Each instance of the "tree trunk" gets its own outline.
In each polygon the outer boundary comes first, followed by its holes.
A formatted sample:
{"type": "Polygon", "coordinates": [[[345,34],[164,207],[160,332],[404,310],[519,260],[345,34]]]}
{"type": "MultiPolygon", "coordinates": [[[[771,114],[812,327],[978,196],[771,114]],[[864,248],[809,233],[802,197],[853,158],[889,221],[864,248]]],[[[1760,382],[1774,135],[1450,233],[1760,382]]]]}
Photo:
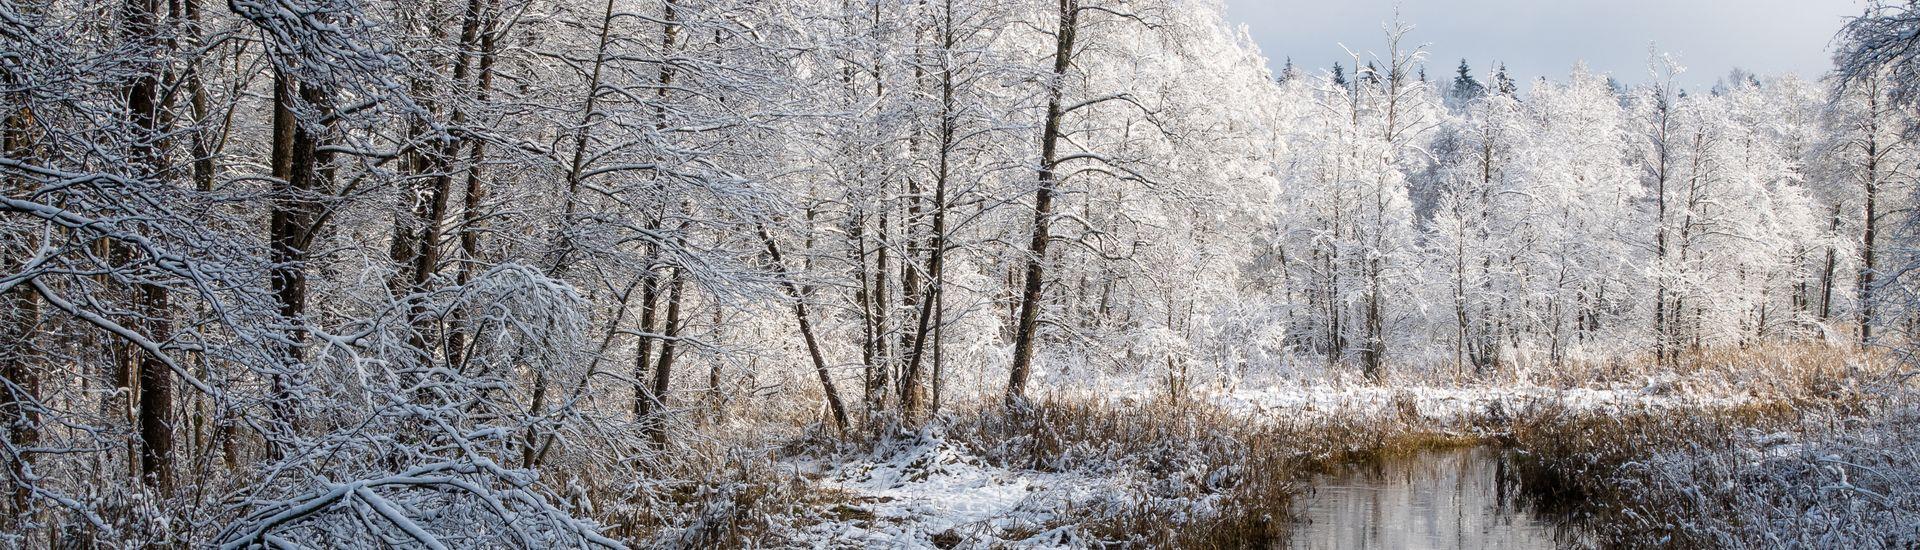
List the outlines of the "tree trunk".
{"type": "MultiPolygon", "coordinates": [[[[0,421],[6,428],[5,436],[12,447],[31,447],[39,442],[39,412],[40,378],[35,364],[40,360],[36,341],[40,322],[40,302],[29,286],[21,285],[0,294],[0,334],[0,384],[6,384],[0,390],[0,421]]],[[[33,133],[34,114],[22,94],[16,102],[9,103],[19,107],[7,114],[0,136],[0,157],[25,160],[38,157],[33,133]]],[[[17,531],[29,520],[28,511],[32,494],[28,484],[16,481],[9,492],[9,518],[5,527],[17,531]]],[[[12,480],[23,480],[30,465],[27,454],[12,454],[7,464],[12,480]]],[[[39,249],[39,237],[30,231],[4,234],[7,239],[15,239],[22,251],[39,249]]],[[[10,196],[25,196],[33,190],[25,179],[6,177],[4,190],[10,196]]],[[[0,259],[0,273],[16,273],[28,257],[8,255],[0,259]]]]}
{"type": "Polygon", "coordinates": [[[876,362],[878,366],[870,390],[877,405],[884,411],[887,391],[891,387],[893,371],[896,367],[892,324],[893,310],[890,280],[891,267],[893,263],[889,248],[891,240],[891,209],[883,197],[878,218],[878,231],[876,243],[876,264],[874,272],[874,322],[876,362]]]}
{"type": "Polygon", "coordinates": [[[303,369],[307,292],[306,264],[309,249],[318,231],[324,205],[318,199],[326,192],[320,167],[331,163],[332,153],[322,148],[322,129],[312,129],[295,118],[293,107],[297,100],[323,112],[330,101],[319,87],[297,83],[290,75],[276,71],[272,155],[270,162],[274,183],[269,229],[269,287],[276,297],[281,324],[285,326],[279,368],[272,380],[276,397],[269,406],[281,424],[296,429],[300,422],[292,407],[292,393],[299,372],[303,369]]]}
{"type": "Polygon", "coordinates": [[[608,52],[612,26],[618,14],[614,0],[607,0],[602,11],[594,59],[587,84],[581,119],[573,137],[573,149],[566,177],[562,212],[547,275],[557,278],[564,277],[571,267],[574,244],[573,235],[576,213],[579,208],[579,190],[583,182],[588,156],[587,151],[593,127],[601,117],[597,110],[604,69],[609,57],[608,52]]]}
{"type": "MultiPolygon", "coordinates": [[[[951,155],[955,146],[956,118],[954,103],[954,72],[952,67],[945,67],[940,76],[940,91],[942,104],[934,188],[933,208],[925,271],[930,281],[923,296],[918,301],[919,313],[903,378],[901,399],[906,420],[913,423],[921,405],[921,370],[931,329],[940,322],[936,317],[944,280],[944,259],[947,247],[946,233],[947,191],[951,168],[951,155]]],[[[949,0],[945,5],[947,18],[943,30],[943,50],[950,51],[956,46],[952,21],[952,6],[949,0]]]]}
{"type": "Polygon", "coordinates": [[[1655,196],[1656,207],[1655,214],[1655,293],[1653,317],[1654,323],[1654,346],[1656,365],[1668,366],[1670,330],[1667,309],[1667,285],[1664,271],[1668,252],[1668,236],[1666,224],[1667,202],[1666,184],[1669,176],[1667,168],[1668,158],[1667,146],[1668,116],[1666,103],[1663,96],[1658,108],[1659,116],[1658,133],[1656,137],[1655,196]]]}
{"type": "MultiPolygon", "coordinates": [[[[486,155],[486,139],[472,139],[466,171],[459,239],[461,258],[456,274],[456,284],[463,287],[471,283],[481,264],[480,237],[485,221],[485,203],[488,193],[482,176],[486,155]]],[[[482,15],[483,23],[480,38],[480,55],[476,102],[483,105],[490,103],[496,56],[496,34],[494,16],[498,0],[488,0],[482,15]]],[[[466,318],[464,311],[455,311],[447,344],[447,363],[457,371],[464,371],[471,351],[465,332],[461,327],[466,318]]]]}
{"type": "Polygon", "coordinates": [[[856,206],[850,215],[847,225],[847,232],[851,245],[851,261],[857,286],[854,298],[861,317],[861,334],[863,398],[866,411],[866,422],[873,423],[885,407],[883,396],[884,381],[883,366],[879,364],[881,340],[879,314],[875,302],[875,293],[869,273],[867,238],[865,230],[866,216],[863,208],[856,206]]]}
{"type": "MultiPolygon", "coordinates": [[[[657,313],[656,302],[660,291],[658,274],[661,242],[650,243],[643,270],[641,327],[634,373],[635,395],[635,418],[637,422],[650,423],[663,398],[649,382],[648,369],[655,366],[651,358],[657,313]]],[[[665,105],[674,76],[672,64],[662,62],[658,74],[657,103],[655,107],[655,129],[664,130],[667,126],[665,105]]],[[[666,0],[663,5],[662,22],[662,56],[668,55],[677,41],[676,4],[674,0],[666,0]]],[[[648,221],[648,235],[657,235],[666,214],[664,205],[660,213],[648,221]]],[[[653,431],[649,424],[643,426],[643,431],[653,431]]],[[[609,2],[609,15],[613,13],[609,2]]],[[[667,364],[663,357],[661,364],[667,364]]]]}
{"type": "Polygon", "coordinates": [[[649,385],[654,336],[657,332],[656,320],[657,316],[658,278],[652,271],[654,267],[654,252],[650,251],[646,258],[646,272],[641,275],[642,279],[641,311],[633,376],[634,392],[634,417],[636,422],[644,422],[652,415],[657,399],[649,385]]]}
{"type": "Polygon", "coordinates": [[[1868,107],[1865,142],[1866,154],[1864,187],[1863,191],[1864,208],[1862,244],[1862,264],[1859,271],[1857,297],[1861,309],[1859,317],[1859,344],[1864,347],[1872,344],[1873,326],[1876,321],[1873,288],[1877,271],[1876,257],[1879,179],[1878,166],[1880,151],[1878,140],[1879,91],[1877,86],[1869,86],[1868,91],[1868,107]]]}
{"type": "MultiPolygon", "coordinates": [[[[149,352],[140,354],[136,366],[139,389],[136,412],[140,445],[139,469],[143,482],[163,493],[171,491],[174,450],[172,372],[162,359],[149,352]]],[[[136,176],[162,186],[167,175],[165,114],[161,96],[161,63],[153,63],[135,77],[127,90],[127,106],[134,132],[128,156],[136,176]]],[[[158,56],[164,53],[159,19],[160,3],[156,0],[128,0],[124,7],[125,36],[138,44],[142,53],[158,56]]],[[[137,308],[146,337],[157,343],[169,340],[172,329],[167,288],[153,283],[139,283],[136,290],[137,308]]]]}
{"type": "MultiPolygon", "coordinates": [[[[1837,260],[1837,246],[1829,243],[1826,248],[1826,255],[1821,277],[1821,292],[1820,307],[1818,318],[1823,323],[1828,322],[1831,318],[1833,294],[1836,272],[1837,260]]],[[[1841,219],[1840,205],[1835,204],[1831,220],[1830,231],[1837,236],[1841,219]]]]}
{"type": "Polygon", "coordinates": [[[1050,228],[1053,201],[1057,183],[1055,168],[1063,115],[1062,96],[1066,73],[1071,67],[1079,7],[1079,0],[1059,0],[1059,28],[1057,32],[1047,111],[1041,136],[1041,154],[1035,203],[1035,211],[1016,332],[1014,355],[1005,397],[1010,405],[1023,402],[1034,351],[1048,245],[1051,239],[1050,228]]]}
{"type": "Polygon", "coordinates": [[[845,409],[835,387],[810,321],[805,295],[788,274],[783,256],[776,242],[763,225],[758,231],[767,251],[769,260],[777,271],[783,287],[793,302],[794,313],[806,347],[825,395],[826,402],[838,430],[844,434],[849,426],[845,409]]]}
{"type": "Polygon", "coordinates": [[[652,419],[644,425],[649,436],[657,446],[663,446],[666,442],[665,425],[665,404],[670,386],[672,369],[675,358],[675,350],[682,323],[681,318],[682,292],[685,276],[676,269],[668,286],[668,302],[663,336],[658,359],[653,372],[653,381],[652,400],[654,407],[652,419]]]}

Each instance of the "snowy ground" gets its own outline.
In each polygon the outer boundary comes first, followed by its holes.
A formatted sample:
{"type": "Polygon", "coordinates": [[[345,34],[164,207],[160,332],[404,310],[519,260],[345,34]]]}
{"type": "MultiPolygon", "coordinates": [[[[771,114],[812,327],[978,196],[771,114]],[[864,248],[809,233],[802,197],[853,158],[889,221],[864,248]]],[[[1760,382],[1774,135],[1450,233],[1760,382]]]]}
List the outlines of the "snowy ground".
{"type": "MultiPolygon", "coordinates": [[[[1509,413],[1542,407],[1559,407],[1570,411],[1608,414],[1631,410],[1665,410],[1738,405],[1756,399],[1737,385],[1676,378],[1651,378],[1610,387],[1559,388],[1528,384],[1470,385],[1378,385],[1356,380],[1324,379],[1297,380],[1282,378],[1258,377],[1221,388],[1194,389],[1202,399],[1225,410],[1252,417],[1316,418],[1328,415],[1371,417],[1415,413],[1422,419],[1443,422],[1463,420],[1476,415],[1509,413]]],[[[1062,396],[1111,402],[1114,406],[1131,407],[1147,403],[1164,393],[1165,380],[1106,377],[1071,381],[1073,387],[1098,389],[1061,391],[1062,396]]]]}
{"type": "Polygon", "coordinates": [[[1061,516],[1062,509],[1084,505],[1125,493],[1118,482],[1079,474],[1010,470],[990,465],[934,432],[913,439],[891,441],[867,457],[829,468],[813,462],[795,462],[794,466],[821,476],[818,482],[822,488],[846,492],[849,498],[829,513],[830,521],[802,528],[796,539],[809,541],[814,548],[971,548],[1006,543],[1035,548],[1083,548],[1078,530],[1061,516]]]}
{"type": "MultiPolygon", "coordinates": [[[[1065,508],[1086,508],[1127,499],[1138,480],[1122,476],[1013,470],[991,465],[936,432],[884,444],[870,454],[828,465],[806,458],[788,464],[815,479],[821,489],[844,492],[846,502],[827,512],[827,521],[800,528],[792,539],[808,541],[813,548],[894,547],[917,548],[976,548],[1011,544],[1021,547],[1085,547],[1082,532],[1060,513],[1065,508]]],[[[1547,406],[1606,414],[1634,408],[1679,408],[1734,404],[1744,399],[1680,393],[1655,383],[1641,389],[1554,389],[1530,386],[1498,387],[1401,387],[1330,385],[1283,385],[1216,393],[1213,403],[1251,418],[1314,418],[1327,415],[1418,415],[1418,419],[1440,423],[1547,406]]],[[[1143,390],[1111,392],[1105,396],[1119,406],[1136,406],[1152,395],[1143,390]]]]}
{"type": "Polygon", "coordinates": [[[1559,407],[1573,411],[1605,414],[1638,409],[1678,409],[1737,404],[1747,400],[1742,396],[1721,396],[1677,392],[1665,385],[1651,385],[1637,389],[1558,389],[1535,386],[1435,387],[1388,387],[1365,385],[1338,386],[1278,386],[1229,392],[1215,398],[1215,404],[1232,411],[1261,415],[1350,414],[1372,415],[1414,413],[1425,419],[1443,421],[1461,420],[1474,415],[1503,414],[1540,407],[1559,407]]]}
{"type": "Polygon", "coordinates": [[[1821,406],[1799,407],[1786,414],[1734,418],[1709,415],[1626,418],[1617,426],[1580,421],[1548,421],[1515,443],[1520,450],[1535,458],[1528,476],[1547,481],[1555,490],[1580,492],[1596,500],[1581,513],[1592,515],[1588,527],[1609,544],[1623,547],[1740,548],[1920,548],[1920,408],[1896,399],[1853,402],[1837,409],[1821,406]]]}

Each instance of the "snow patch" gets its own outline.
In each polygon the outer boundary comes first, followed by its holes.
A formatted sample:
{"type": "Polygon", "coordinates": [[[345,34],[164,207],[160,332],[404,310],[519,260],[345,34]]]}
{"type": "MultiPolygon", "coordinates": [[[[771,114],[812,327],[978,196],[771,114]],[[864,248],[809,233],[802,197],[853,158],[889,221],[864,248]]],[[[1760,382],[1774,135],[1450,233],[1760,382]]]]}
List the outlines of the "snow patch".
{"type": "Polygon", "coordinates": [[[1119,495],[1121,487],[1113,481],[1080,474],[1014,470],[990,465],[933,429],[917,435],[884,442],[869,456],[827,469],[818,485],[847,492],[852,498],[829,513],[827,521],[803,528],[799,538],[809,541],[815,549],[851,546],[907,548],[987,547],[1001,542],[1034,548],[1067,548],[1083,546],[1078,530],[1060,512],[1067,508],[1119,495]]]}

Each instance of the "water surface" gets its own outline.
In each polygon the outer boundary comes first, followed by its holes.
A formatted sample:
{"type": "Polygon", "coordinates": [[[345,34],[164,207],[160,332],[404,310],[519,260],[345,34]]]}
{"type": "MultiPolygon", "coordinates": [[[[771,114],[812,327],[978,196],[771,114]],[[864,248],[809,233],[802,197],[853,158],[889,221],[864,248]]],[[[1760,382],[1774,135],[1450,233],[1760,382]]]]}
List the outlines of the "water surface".
{"type": "Polygon", "coordinates": [[[1316,478],[1311,484],[1312,492],[1303,500],[1288,548],[1320,550],[1383,549],[1463,549],[1524,550],[1589,547],[1589,543],[1572,528],[1554,519],[1534,514],[1519,503],[1513,483],[1507,479],[1508,452],[1486,447],[1433,451],[1316,478]]]}

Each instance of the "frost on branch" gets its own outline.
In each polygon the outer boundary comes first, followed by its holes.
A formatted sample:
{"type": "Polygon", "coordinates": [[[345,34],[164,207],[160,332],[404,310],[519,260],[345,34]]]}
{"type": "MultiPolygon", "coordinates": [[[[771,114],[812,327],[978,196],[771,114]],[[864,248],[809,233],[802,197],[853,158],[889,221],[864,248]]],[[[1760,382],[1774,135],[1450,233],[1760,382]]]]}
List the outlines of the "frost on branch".
{"type": "Polygon", "coordinates": [[[379,315],[345,331],[360,335],[352,340],[329,338],[316,360],[312,403],[349,405],[315,410],[330,431],[292,446],[298,450],[267,468],[268,484],[238,494],[230,505],[245,514],[222,528],[221,544],[227,548],[287,545],[368,548],[389,544],[444,548],[507,544],[520,547],[589,546],[620,547],[619,543],[601,536],[594,522],[577,518],[567,502],[555,495],[555,483],[526,465],[534,446],[549,445],[559,426],[572,423],[578,414],[567,404],[544,403],[539,387],[573,387],[582,381],[579,347],[585,324],[580,296],[568,285],[521,263],[506,263],[488,270],[466,286],[443,289],[431,310],[440,315],[467,309],[470,326],[449,327],[481,334],[469,362],[460,366],[414,362],[404,315],[379,315]]]}

